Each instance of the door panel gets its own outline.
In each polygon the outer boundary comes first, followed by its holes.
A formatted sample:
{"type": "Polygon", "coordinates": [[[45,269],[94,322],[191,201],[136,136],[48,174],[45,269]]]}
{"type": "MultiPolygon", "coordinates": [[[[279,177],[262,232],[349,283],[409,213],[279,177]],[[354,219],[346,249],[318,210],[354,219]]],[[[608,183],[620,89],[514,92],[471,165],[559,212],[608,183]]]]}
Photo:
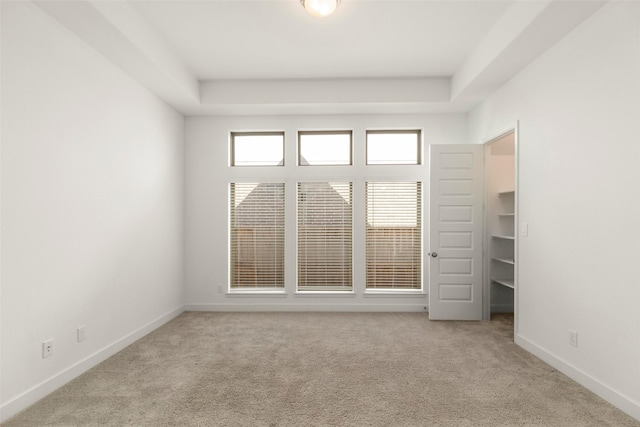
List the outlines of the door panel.
{"type": "Polygon", "coordinates": [[[429,279],[429,318],[435,320],[482,320],[482,276],[484,153],[484,145],[431,145],[430,150],[430,207],[429,248],[429,279]]]}

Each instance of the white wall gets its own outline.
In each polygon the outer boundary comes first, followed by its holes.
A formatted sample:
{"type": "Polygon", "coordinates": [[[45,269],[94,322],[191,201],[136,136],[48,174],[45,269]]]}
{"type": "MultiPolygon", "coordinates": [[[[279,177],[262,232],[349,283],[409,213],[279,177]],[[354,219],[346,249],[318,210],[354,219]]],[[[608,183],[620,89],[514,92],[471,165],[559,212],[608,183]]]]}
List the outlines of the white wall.
{"type": "Polygon", "coordinates": [[[1,396],[3,420],[180,311],[183,304],[183,147],[184,119],[30,2],[2,2],[2,311],[1,396]],[[54,355],[46,360],[41,358],[41,342],[54,338],[54,355]],[[76,343],[76,327],[86,325],[87,341],[76,343]]]}
{"type": "Polygon", "coordinates": [[[364,116],[344,116],[337,116],[188,118],[186,124],[186,256],[187,308],[207,310],[415,310],[425,311],[426,296],[364,296],[364,177],[401,177],[423,181],[428,189],[427,171],[428,153],[424,157],[424,164],[417,166],[365,166],[365,129],[422,129],[424,144],[456,144],[466,142],[466,115],[364,116]],[[295,294],[296,258],[295,254],[296,238],[295,185],[297,179],[320,178],[350,180],[354,182],[354,295],[325,297],[295,294]],[[235,179],[286,179],[285,230],[285,286],[287,293],[279,296],[229,295],[218,292],[218,286],[227,287],[228,280],[228,183],[235,179]],[[285,132],[285,166],[266,168],[254,173],[250,168],[230,168],[228,159],[229,131],[262,131],[277,130],[285,132]],[[332,130],[353,130],[354,146],[354,166],[322,167],[298,167],[296,158],[297,130],[332,130]]]}
{"type": "Polygon", "coordinates": [[[638,272],[640,249],[640,5],[636,2],[612,2],[605,6],[479,106],[469,116],[470,141],[479,141],[520,121],[519,206],[520,221],[529,223],[529,237],[520,237],[518,326],[517,339],[519,343],[639,419],[640,415],[640,276],[638,272]],[[569,346],[569,329],[578,331],[578,348],[569,346]]]}

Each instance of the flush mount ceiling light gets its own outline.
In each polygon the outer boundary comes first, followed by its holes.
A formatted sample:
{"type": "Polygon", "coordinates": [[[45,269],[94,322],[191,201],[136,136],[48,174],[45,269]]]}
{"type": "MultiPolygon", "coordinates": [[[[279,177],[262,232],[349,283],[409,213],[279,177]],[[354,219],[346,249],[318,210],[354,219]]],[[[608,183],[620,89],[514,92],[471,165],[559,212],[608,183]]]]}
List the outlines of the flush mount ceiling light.
{"type": "Polygon", "coordinates": [[[340,4],[341,0],[300,0],[301,4],[310,15],[317,17],[325,17],[332,14],[336,9],[339,4],[340,4]]]}

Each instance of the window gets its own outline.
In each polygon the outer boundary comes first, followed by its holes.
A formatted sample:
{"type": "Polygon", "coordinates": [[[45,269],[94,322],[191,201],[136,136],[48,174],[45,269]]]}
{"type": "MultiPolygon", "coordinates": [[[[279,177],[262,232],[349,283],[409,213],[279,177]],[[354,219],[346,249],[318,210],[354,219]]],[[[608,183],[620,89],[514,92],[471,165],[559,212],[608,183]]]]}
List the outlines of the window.
{"type": "Polygon", "coordinates": [[[230,189],[230,289],[255,288],[273,289],[284,287],[284,183],[232,183],[230,189]]]}
{"type": "Polygon", "coordinates": [[[352,182],[299,182],[298,190],[298,291],[352,291],[352,182]]]}
{"type": "Polygon", "coordinates": [[[402,165],[411,164],[416,165],[421,164],[420,134],[420,130],[408,130],[404,131],[367,131],[366,137],[367,141],[367,165],[402,165]]]}
{"type": "Polygon", "coordinates": [[[231,132],[231,166],[284,166],[284,132],[231,132]]]}
{"type": "Polygon", "coordinates": [[[352,165],[352,131],[326,131],[306,132],[299,132],[299,166],[318,165],[352,165]]]}
{"type": "Polygon", "coordinates": [[[367,289],[421,289],[421,182],[366,182],[366,285],[367,289]]]}

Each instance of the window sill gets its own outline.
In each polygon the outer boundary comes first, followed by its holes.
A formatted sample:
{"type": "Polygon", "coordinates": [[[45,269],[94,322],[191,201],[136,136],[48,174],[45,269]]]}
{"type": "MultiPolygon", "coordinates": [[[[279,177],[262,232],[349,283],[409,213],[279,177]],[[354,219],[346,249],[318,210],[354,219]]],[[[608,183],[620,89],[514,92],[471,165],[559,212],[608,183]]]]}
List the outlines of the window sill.
{"type": "Polygon", "coordinates": [[[255,290],[249,289],[247,290],[232,290],[229,292],[225,293],[225,297],[250,297],[254,296],[267,297],[288,297],[284,289],[280,290],[263,290],[257,289],[255,290]]]}
{"type": "Polygon", "coordinates": [[[357,295],[352,291],[298,291],[294,294],[296,298],[297,297],[312,297],[316,298],[321,297],[329,297],[333,298],[336,297],[354,297],[357,295]]]}
{"type": "Polygon", "coordinates": [[[428,294],[422,290],[410,290],[378,289],[374,290],[370,289],[369,290],[365,290],[364,297],[397,297],[420,298],[425,298],[428,294]]]}

